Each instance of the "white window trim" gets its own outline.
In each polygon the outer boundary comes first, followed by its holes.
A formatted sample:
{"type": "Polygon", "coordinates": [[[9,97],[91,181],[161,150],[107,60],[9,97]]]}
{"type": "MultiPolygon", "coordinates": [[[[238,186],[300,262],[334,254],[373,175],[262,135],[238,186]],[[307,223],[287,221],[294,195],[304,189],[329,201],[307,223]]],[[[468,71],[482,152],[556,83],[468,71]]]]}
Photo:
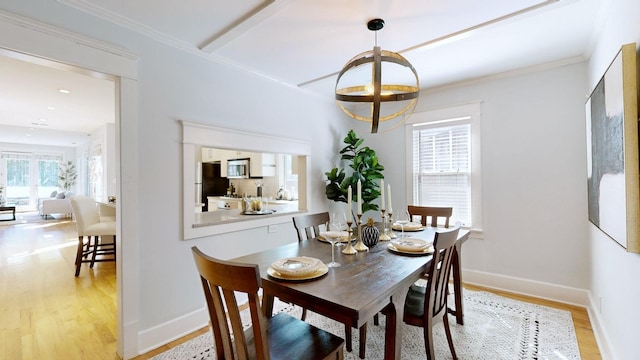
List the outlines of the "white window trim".
{"type": "MultiPolygon", "coordinates": [[[[412,114],[405,124],[405,139],[412,139],[414,126],[432,123],[436,123],[445,119],[452,119],[470,116],[471,132],[471,201],[472,221],[471,236],[475,238],[482,238],[482,210],[481,199],[482,195],[481,174],[481,101],[458,105],[416,113],[412,114]]],[[[412,169],[413,141],[405,141],[405,160],[407,169],[412,169]]],[[[407,175],[406,180],[406,199],[411,199],[413,190],[412,177],[407,175]]]]}

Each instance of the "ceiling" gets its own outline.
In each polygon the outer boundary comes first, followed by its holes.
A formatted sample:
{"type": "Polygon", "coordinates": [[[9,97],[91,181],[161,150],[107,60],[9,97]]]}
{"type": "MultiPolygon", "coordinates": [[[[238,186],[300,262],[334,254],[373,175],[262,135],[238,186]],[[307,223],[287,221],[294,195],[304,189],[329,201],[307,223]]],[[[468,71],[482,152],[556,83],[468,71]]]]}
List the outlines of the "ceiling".
{"type": "MultiPolygon", "coordinates": [[[[195,52],[320,96],[333,97],[337,72],[356,54],[372,49],[376,41],[383,49],[398,52],[410,61],[418,72],[421,87],[425,89],[539,65],[581,61],[588,58],[604,9],[602,0],[488,0],[481,2],[474,0],[269,0],[228,1],[224,0],[148,0],[126,1],[98,0],[57,0],[59,2],[129,28],[186,51],[195,52]],[[386,26],[375,34],[367,29],[366,22],[373,18],[383,18],[386,26]]],[[[78,73],[31,64],[0,56],[0,106],[0,125],[33,127],[42,118],[47,118],[48,130],[74,131],[85,136],[97,123],[114,122],[113,82],[94,78],[78,73]],[[45,113],[35,111],[63,100],[67,105],[45,113]],[[53,90],[64,86],[77,89],[65,97],[53,90]],[[6,75],[12,81],[4,81],[6,75]]]]}

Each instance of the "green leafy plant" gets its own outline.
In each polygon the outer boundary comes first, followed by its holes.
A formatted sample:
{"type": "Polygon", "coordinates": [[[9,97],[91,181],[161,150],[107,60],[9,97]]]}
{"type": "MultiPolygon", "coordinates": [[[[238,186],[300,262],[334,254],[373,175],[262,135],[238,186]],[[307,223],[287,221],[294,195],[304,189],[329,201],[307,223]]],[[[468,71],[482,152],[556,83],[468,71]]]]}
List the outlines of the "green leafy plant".
{"type": "Polygon", "coordinates": [[[325,173],[328,183],[325,189],[325,193],[328,199],[337,202],[347,202],[348,187],[352,186],[352,202],[357,202],[357,181],[361,180],[362,202],[362,213],[371,210],[378,211],[378,205],[371,203],[380,196],[379,184],[378,180],[384,178],[382,172],[385,167],[378,162],[378,158],[375,151],[367,146],[363,146],[364,139],[358,137],[352,129],[348,133],[343,142],[348,145],[340,151],[341,160],[346,161],[351,169],[351,174],[347,176],[345,169],[335,167],[330,171],[325,173]]]}
{"type": "Polygon", "coordinates": [[[70,190],[72,186],[76,185],[77,179],[77,174],[75,166],[70,160],[65,163],[61,163],[59,169],[59,176],[58,174],[59,186],[66,190],[70,190]]]}

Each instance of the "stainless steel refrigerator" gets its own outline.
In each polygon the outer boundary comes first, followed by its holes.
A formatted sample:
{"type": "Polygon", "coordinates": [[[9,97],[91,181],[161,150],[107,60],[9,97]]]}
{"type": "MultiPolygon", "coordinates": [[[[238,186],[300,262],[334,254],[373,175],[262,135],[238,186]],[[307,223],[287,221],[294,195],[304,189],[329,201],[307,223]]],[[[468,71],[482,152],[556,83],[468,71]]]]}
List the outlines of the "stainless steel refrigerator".
{"type": "Polygon", "coordinates": [[[196,177],[196,179],[200,179],[200,184],[196,183],[196,202],[203,204],[202,209],[207,212],[214,209],[208,209],[208,205],[207,196],[221,196],[226,195],[230,180],[225,177],[221,177],[221,163],[200,163],[200,177],[196,177]]]}

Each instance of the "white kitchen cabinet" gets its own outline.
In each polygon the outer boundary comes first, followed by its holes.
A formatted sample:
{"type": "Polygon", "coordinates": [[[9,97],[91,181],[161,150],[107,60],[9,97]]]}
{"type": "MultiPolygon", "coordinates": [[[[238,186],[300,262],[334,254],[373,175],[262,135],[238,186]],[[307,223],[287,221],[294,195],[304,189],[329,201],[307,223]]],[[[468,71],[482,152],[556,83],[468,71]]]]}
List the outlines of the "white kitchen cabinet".
{"type": "MultiPolygon", "coordinates": [[[[220,162],[225,161],[233,157],[236,151],[227,150],[223,149],[209,148],[203,147],[202,150],[202,162],[206,163],[209,162],[220,162]]],[[[225,166],[226,168],[226,163],[225,166]]]]}
{"type": "Polygon", "coordinates": [[[276,158],[275,154],[267,153],[252,153],[250,160],[250,173],[252,177],[261,177],[276,176],[276,158]]]}

